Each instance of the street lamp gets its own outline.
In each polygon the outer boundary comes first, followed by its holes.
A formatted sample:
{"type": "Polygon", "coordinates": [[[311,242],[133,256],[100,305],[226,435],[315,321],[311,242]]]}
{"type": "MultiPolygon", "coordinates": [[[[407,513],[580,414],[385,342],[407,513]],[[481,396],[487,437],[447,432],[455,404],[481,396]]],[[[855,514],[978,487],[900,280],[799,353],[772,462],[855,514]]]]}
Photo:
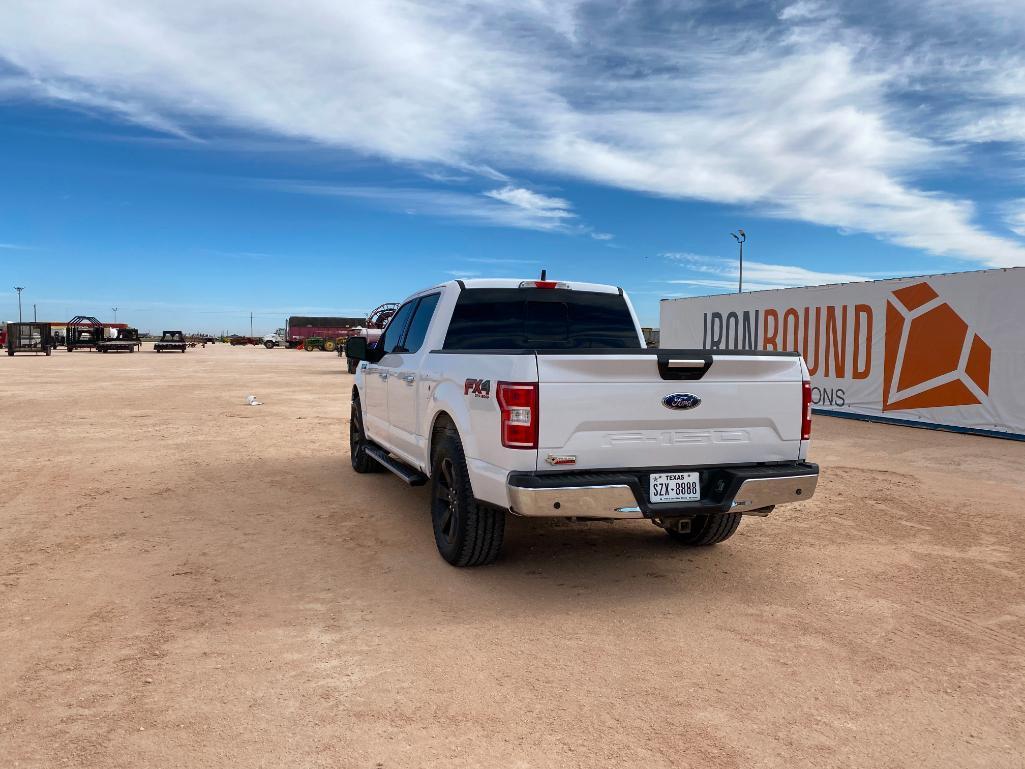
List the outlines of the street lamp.
{"type": "Polygon", "coordinates": [[[16,286],[14,287],[18,294],[18,301],[19,323],[23,322],[22,321],[22,313],[21,294],[25,287],[18,287],[16,286]]]}
{"type": "Polygon", "coordinates": [[[112,307],[111,309],[114,315],[114,322],[116,325],[117,321],[117,316],[118,308],[116,307],[112,307]]]}
{"type": "Polygon", "coordinates": [[[738,293],[742,293],[743,289],[743,245],[746,240],[746,235],[744,229],[738,229],[738,233],[731,233],[732,237],[739,243],[739,266],[738,289],[738,293]]]}

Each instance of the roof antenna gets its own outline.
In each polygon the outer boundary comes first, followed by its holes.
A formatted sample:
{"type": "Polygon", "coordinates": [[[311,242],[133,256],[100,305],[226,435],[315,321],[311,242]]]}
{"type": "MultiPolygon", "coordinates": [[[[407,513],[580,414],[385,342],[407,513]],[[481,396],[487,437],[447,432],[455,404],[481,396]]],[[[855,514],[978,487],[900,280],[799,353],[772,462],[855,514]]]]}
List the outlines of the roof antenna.
{"type": "Polygon", "coordinates": [[[543,269],[541,271],[541,275],[540,280],[545,282],[546,278],[546,271],[547,270],[543,269]]]}

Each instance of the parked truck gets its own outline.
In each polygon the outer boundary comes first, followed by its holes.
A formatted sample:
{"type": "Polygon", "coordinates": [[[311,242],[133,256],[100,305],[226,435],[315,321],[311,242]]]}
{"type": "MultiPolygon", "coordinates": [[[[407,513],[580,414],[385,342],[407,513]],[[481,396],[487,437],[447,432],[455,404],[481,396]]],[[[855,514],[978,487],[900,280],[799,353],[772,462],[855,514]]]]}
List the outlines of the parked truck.
{"type": "Polygon", "coordinates": [[[460,567],[494,562],[502,545],[506,515],[592,519],[648,519],[681,545],[710,546],[732,537],[744,515],[765,516],[777,505],[808,500],[815,492],[819,467],[806,461],[811,429],[811,394],[808,368],[798,353],[757,353],[648,348],[628,298],[619,287],[543,280],[480,279],[449,282],[417,293],[402,304],[373,350],[361,336],[347,341],[347,354],[359,362],[351,397],[350,458],[356,473],[388,470],[410,485],[430,484],[429,506],[437,548],[446,561],[460,567]]]}

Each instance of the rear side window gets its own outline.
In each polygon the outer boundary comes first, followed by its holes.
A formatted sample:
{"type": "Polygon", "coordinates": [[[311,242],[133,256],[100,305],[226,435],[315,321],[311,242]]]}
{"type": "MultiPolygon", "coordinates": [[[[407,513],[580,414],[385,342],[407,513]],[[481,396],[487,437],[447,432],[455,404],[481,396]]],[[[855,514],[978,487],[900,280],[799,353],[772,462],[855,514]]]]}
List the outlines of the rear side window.
{"type": "Polygon", "coordinates": [[[513,288],[492,289],[466,289],[459,294],[443,349],[460,350],[504,349],[567,349],[612,348],[637,349],[641,347],[637,331],[623,295],[560,289],[513,288]]]}

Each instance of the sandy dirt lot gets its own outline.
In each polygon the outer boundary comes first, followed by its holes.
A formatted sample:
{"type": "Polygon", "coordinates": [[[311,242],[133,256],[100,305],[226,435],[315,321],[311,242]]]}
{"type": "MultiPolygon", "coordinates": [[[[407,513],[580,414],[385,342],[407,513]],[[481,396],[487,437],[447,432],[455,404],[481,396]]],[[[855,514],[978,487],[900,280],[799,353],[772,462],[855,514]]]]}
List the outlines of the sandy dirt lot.
{"type": "Polygon", "coordinates": [[[0,661],[0,764],[4,767],[725,767],[1020,767],[1025,765],[1024,443],[816,418],[813,457],[824,469],[814,501],[744,522],[733,540],[711,549],[682,550],[647,522],[575,524],[511,519],[503,560],[493,567],[456,571],[435,554],[424,489],[409,489],[389,475],[356,476],[346,456],[349,378],[335,355],[214,346],[178,354],[57,353],[50,358],[0,356],[0,661]],[[243,405],[250,392],[266,405],[243,405]]]}

